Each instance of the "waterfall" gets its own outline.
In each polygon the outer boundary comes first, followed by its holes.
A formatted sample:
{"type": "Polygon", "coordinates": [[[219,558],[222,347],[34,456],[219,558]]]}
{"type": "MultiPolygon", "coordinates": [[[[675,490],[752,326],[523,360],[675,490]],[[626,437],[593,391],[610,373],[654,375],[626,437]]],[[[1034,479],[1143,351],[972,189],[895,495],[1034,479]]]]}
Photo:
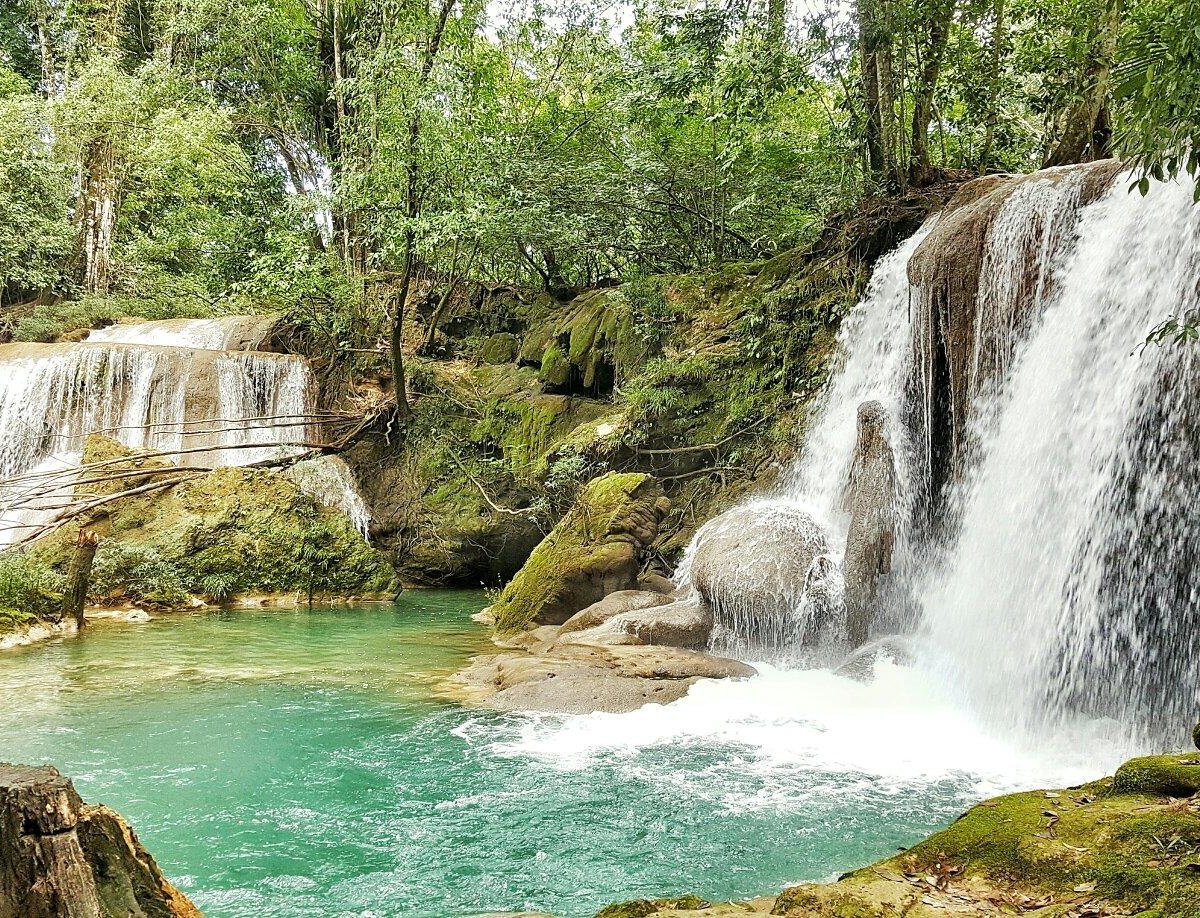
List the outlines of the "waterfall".
{"type": "MultiPolygon", "coordinates": [[[[307,362],[299,357],[236,348],[240,345],[261,343],[274,322],[256,317],[228,317],[210,320],[174,320],[112,326],[93,332],[83,344],[0,344],[0,480],[0,548],[23,540],[51,519],[69,500],[87,436],[98,432],[134,449],[151,450],[179,466],[204,467],[251,464],[301,450],[320,435],[312,421],[316,402],[315,385],[307,362]]],[[[307,470],[294,475],[298,485],[322,502],[347,513],[364,534],[370,520],[349,471],[338,460],[320,459],[306,464],[307,470]]]]}
{"type": "Polygon", "coordinates": [[[893,425],[900,425],[904,407],[903,395],[911,364],[910,287],[906,272],[909,259],[934,226],[930,220],[915,235],[879,261],[864,296],[841,324],[830,383],[814,411],[799,459],[773,495],[758,498],[733,513],[716,518],[698,531],[679,566],[676,582],[710,595],[715,619],[713,650],[742,657],[768,657],[796,662],[798,642],[815,637],[836,615],[843,586],[837,568],[848,525],[842,501],[855,444],[855,419],[859,404],[873,398],[883,403],[893,425]],[[724,560],[704,563],[704,547],[707,542],[724,551],[724,560]],[[811,549],[798,559],[781,547],[811,542],[811,549]],[[737,530],[743,533],[736,552],[728,551],[728,540],[737,530]],[[700,585],[697,567],[704,568],[710,584],[700,585]]]}
{"type": "MultiPolygon", "coordinates": [[[[1040,738],[1084,718],[1134,747],[1175,746],[1200,709],[1200,532],[1200,421],[1195,401],[1200,365],[1194,343],[1145,347],[1146,334],[1166,317],[1200,309],[1200,216],[1190,180],[1155,184],[1146,197],[1127,192],[1133,176],[1108,163],[970,182],[940,216],[877,265],[868,291],[843,324],[834,374],[806,432],[797,462],[776,494],[743,505],[700,529],[686,555],[677,579],[705,594],[705,576],[732,594],[757,595],[773,575],[768,592],[804,621],[803,572],[770,573],[791,549],[778,520],[789,507],[820,523],[827,539],[827,558],[840,561],[847,529],[844,495],[856,448],[856,414],[863,401],[878,401],[895,454],[896,544],[886,609],[875,621],[874,636],[896,628],[908,634],[916,665],[991,728],[1040,738]],[[770,560],[740,549],[715,573],[698,570],[705,543],[726,530],[741,513],[739,546],[774,547],[770,560]]],[[[745,655],[790,633],[771,620],[771,601],[751,611],[731,601],[728,612],[716,603],[717,647],[745,655]]]]}
{"type": "Polygon", "coordinates": [[[1016,353],[1011,375],[994,409],[994,421],[981,439],[977,467],[958,488],[959,521],[940,570],[932,571],[923,592],[924,661],[998,724],[1032,729],[1051,727],[1072,713],[1109,716],[1146,737],[1163,737],[1194,721],[1200,701],[1200,590],[1194,574],[1200,553],[1195,511],[1200,495],[1200,433],[1193,394],[1198,378],[1194,345],[1140,348],[1149,330],[1165,318],[1197,307],[1200,270],[1200,211],[1193,205],[1191,182],[1156,183],[1146,197],[1128,193],[1129,177],[1122,177],[1102,199],[1082,209],[1066,256],[1050,265],[1052,293],[1038,322],[1016,353]]]}

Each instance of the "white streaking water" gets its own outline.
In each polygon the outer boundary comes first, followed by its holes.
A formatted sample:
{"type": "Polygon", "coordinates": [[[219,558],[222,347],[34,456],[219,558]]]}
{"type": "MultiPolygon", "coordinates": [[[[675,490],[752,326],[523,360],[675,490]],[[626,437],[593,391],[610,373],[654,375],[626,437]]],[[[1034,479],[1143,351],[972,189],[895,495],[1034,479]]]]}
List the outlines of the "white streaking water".
{"type": "MultiPolygon", "coordinates": [[[[314,423],[315,387],[308,363],[300,357],[228,348],[263,337],[266,321],[255,317],[228,317],[204,320],[172,320],[111,326],[94,332],[81,344],[11,345],[0,348],[0,479],[0,548],[22,541],[45,525],[68,501],[87,436],[99,432],[132,448],[152,450],[182,466],[248,465],[299,451],[318,437],[314,423]]],[[[323,461],[294,475],[297,484],[323,503],[346,512],[365,533],[369,516],[347,468],[323,461]]]]}
{"type": "Polygon", "coordinates": [[[858,790],[902,794],[942,781],[964,782],[971,800],[1036,786],[1066,786],[1095,778],[1120,762],[1127,749],[1113,743],[1104,723],[1082,723],[1059,744],[1023,745],[1007,736],[990,733],[971,712],[956,704],[928,673],[880,659],[872,679],[861,683],[824,670],[784,670],[759,662],[760,675],[751,679],[701,681],[684,698],[668,706],[648,705],[632,713],[527,718],[517,739],[496,743],[498,755],[529,757],[556,768],[576,770],[602,763],[672,787],[673,792],[710,800],[731,812],[754,810],[796,811],[819,802],[820,796],[853,794],[858,790]],[[726,751],[701,771],[661,771],[648,766],[638,753],[650,749],[693,745],[726,751]]]}
{"type": "Polygon", "coordinates": [[[1051,304],[1018,353],[977,468],[963,488],[960,533],[948,548],[946,569],[934,573],[924,592],[924,663],[986,718],[1008,728],[1051,727],[1072,710],[1115,717],[1136,733],[1181,735],[1200,709],[1200,634],[1196,627],[1199,598],[1195,578],[1198,485],[1195,345],[1140,348],[1149,330],[1167,316],[1196,308],[1200,265],[1200,210],[1193,205],[1191,182],[1156,183],[1147,197],[1127,193],[1128,178],[1119,178],[1105,197],[1081,211],[1076,243],[1054,272],[1051,304]]]}

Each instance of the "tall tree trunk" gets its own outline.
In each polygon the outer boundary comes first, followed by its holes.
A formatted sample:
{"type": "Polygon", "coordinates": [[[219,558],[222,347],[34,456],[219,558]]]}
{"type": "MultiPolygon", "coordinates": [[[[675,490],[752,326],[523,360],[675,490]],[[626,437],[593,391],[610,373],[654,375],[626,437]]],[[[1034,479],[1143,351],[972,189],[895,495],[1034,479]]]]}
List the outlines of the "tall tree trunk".
{"type": "Polygon", "coordinates": [[[894,99],[893,49],[891,36],[887,27],[887,0],[858,0],[859,46],[862,75],[863,101],[867,116],[866,137],[869,169],[875,179],[889,186],[896,185],[898,179],[894,99]]]}
{"type": "Polygon", "coordinates": [[[428,82],[439,54],[449,17],[457,0],[442,0],[438,18],[426,44],[424,52],[408,128],[406,175],[406,214],[410,222],[405,230],[404,263],[402,277],[393,317],[391,340],[393,383],[396,400],[395,417],[400,422],[406,421],[413,415],[408,401],[403,352],[403,330],[416,259],[416,238],[415,223],[421,212],[419,155],[421,143],[421,97],[428,82]]]}
{"type": "Polygon", "coordinates": [[[987,101],[986,113],[985,137],[980,157],[979,170],[980,175],[986,174],[990,166],[991,151],[994,144],[995,126],[999,112],[999,87],[1001,63],[1006,34],[1005,5],[1004,0],[995,0],[995,20],[990,48],[988,88],[989,97],[987,101]]]}
{"type": "Polygon", "coordinates": [[[68,572],[62,607],[62,617],[74,619],[80,632],[85,627],[85,620],[83,612],[94,559],[98,545],[98,535],[85,529],[80,529],[76,550],[68,572]]]}
{"type": "Polygon", "coordinates": [[[1058,142],[1044,162],[1044,166],[1060,166],[1103,158],[1108,155],[1112,133],[1107,110],[1112,87],[1112,72],[1122,18],[1122,0],[1108,0],[1103,14],[1096,26],[1096,37],[1089,52],[1089,58],[1085,72],[1082,93],[1068,109],[1062,119],[1058,142]]]}
{"type": "Polygon", "coordinates": [[[56,58],[53,41],[50,34],[47,12],[44,6],[39,6],[36,24],[36,29],[39,49],[41,68],[42,91],[47,98],[53,98],[56,93],[56,58]]]}
{"type": "Polygon", "coordinates": [[[911,128],[911,147],[909,169],[909,181],[918,187],[929,183],[935,178],[929,157],[928,134],[932,119],[933,103],[956,4],[953,0],[942,0],[931,11],[927,44],[924,50],[918,84],[915,91],[911,128]]]}
{"type": "Polygon", "coordinates": [[[118,157],[109,138],[101,137],[92,144],[83,164],[82,190],[80,212],[84,269],[84,288],[88,293],[103,294],[109,291],[113,278],[113,247],[120,202],[120,182],[118,157]]]}
{"type": "Polygon", "coordinates": [[[775,51],[779,51],[783,48],[786,30],[786,0],[767,0],[767,36],[770,47],[775,51]]]}

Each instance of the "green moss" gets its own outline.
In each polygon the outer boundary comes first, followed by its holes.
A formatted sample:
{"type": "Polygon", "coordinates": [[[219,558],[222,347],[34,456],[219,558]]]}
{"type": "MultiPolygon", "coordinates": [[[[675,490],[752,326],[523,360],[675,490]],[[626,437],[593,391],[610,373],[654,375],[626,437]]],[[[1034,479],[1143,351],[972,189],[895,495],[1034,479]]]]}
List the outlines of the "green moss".
{"type": "Polygon", "coordinates": [[[565,353],[556,345],[552,345],[545,350],[542,356],[539,377],[547,386],[560,387],[566,385],[570,374],[571,362],[565,353]]]}
{"type": "Polygon", "coordinates": [[[281,474],[260,470],[225,467],[190,480],[161,493],[137,499],[115,501],[97,515],[64,528],[37,542],[31,551],[38,560],[62,571],[69,561],[80,524],[101,534],[91,587],[94,600],[127,598],[168,607],[182,603],[192,594],[213,597],[208,588],[218,585],[221,594],[256,592],[312,592],[319,595],[356,595],[388,593],[395,589],[395,574],[383,556],[368,545],[341,514],[321,506],[281,474]]]}
{"type": "Polygon", "coordinates": [[[566,595],[578,581],[587,579],[591,571],[613,570],[633,561],[633,541],[626,533],[642,519],[653,515],[662,496],[661,488],[651,476],[638,473],[611,473],[589,481],[570,511],[538,546],[492,607],[492,613],[498,632],[520,631],[563,602],[566,595]]]}
{"type": "Polygon", "coordinates": [[[646,918],[664,910],[683,911],[693,911],[707,908],[709,903],[694,895],[689,895],[676,899],[644,899],[610,905],[595,915],[594,918],[646,918]]]}
{"type": "Polygon", "coordinates": [[[1146,794],[1176,797],[1187,797],[1200,791],[1200,757],[1194,754],[1182,755],[1164,755],[1136,758],[1124,764],[1115,774],[1112,790],[1118,794],[1146,794]]]}
{"type": "Polygon", "coordinates": [[[509,364],[516,359],[520,346],[520,342],[516,335],[509,333],[499,333],[489,337],[480,345],[479,356],[485,363],[493,365],[509,364]]]}

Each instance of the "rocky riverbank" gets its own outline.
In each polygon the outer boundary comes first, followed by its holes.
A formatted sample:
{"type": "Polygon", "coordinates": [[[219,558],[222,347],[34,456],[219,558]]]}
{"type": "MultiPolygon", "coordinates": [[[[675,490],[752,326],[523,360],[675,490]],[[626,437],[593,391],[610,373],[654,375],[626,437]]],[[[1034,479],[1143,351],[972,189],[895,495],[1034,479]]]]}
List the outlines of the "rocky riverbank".
{"type": "Polygon", "coordinates": [[[484,616],[493,625],[501,652],[478,656],[445,684],[446,692],[459,700],[500,710],[575,713],[631,711],[648,703],[667,704],[682,697],[698,679],[753,676],[755,669],[743,663],[703,652],[715,623],[711,611],[660,573],[647,570],[661,522],[672,507],[658,481],[647,474],[611,474],[593,480],[583,488],[575,505],[536,550],[484,616]]]}
{"type": "Polygon", "coordinates": [[[895,856],[847,874],[834,883],[798,885],[772,897],[746,902],[708,904],[694,895],[673,899],[631,901],[604,909],[595,918],[689,918],[762,915],[814,918],[939,918],[949,915],[1026,915],[1041,918],[1100,918],[1137,915],[1141,918],[1196,918],[1200,913],[1200,755],[1193,753],[1133,759],[1110,777],[1077,787],[1012,794],[980,803],[941,832],[895,856]]]}

